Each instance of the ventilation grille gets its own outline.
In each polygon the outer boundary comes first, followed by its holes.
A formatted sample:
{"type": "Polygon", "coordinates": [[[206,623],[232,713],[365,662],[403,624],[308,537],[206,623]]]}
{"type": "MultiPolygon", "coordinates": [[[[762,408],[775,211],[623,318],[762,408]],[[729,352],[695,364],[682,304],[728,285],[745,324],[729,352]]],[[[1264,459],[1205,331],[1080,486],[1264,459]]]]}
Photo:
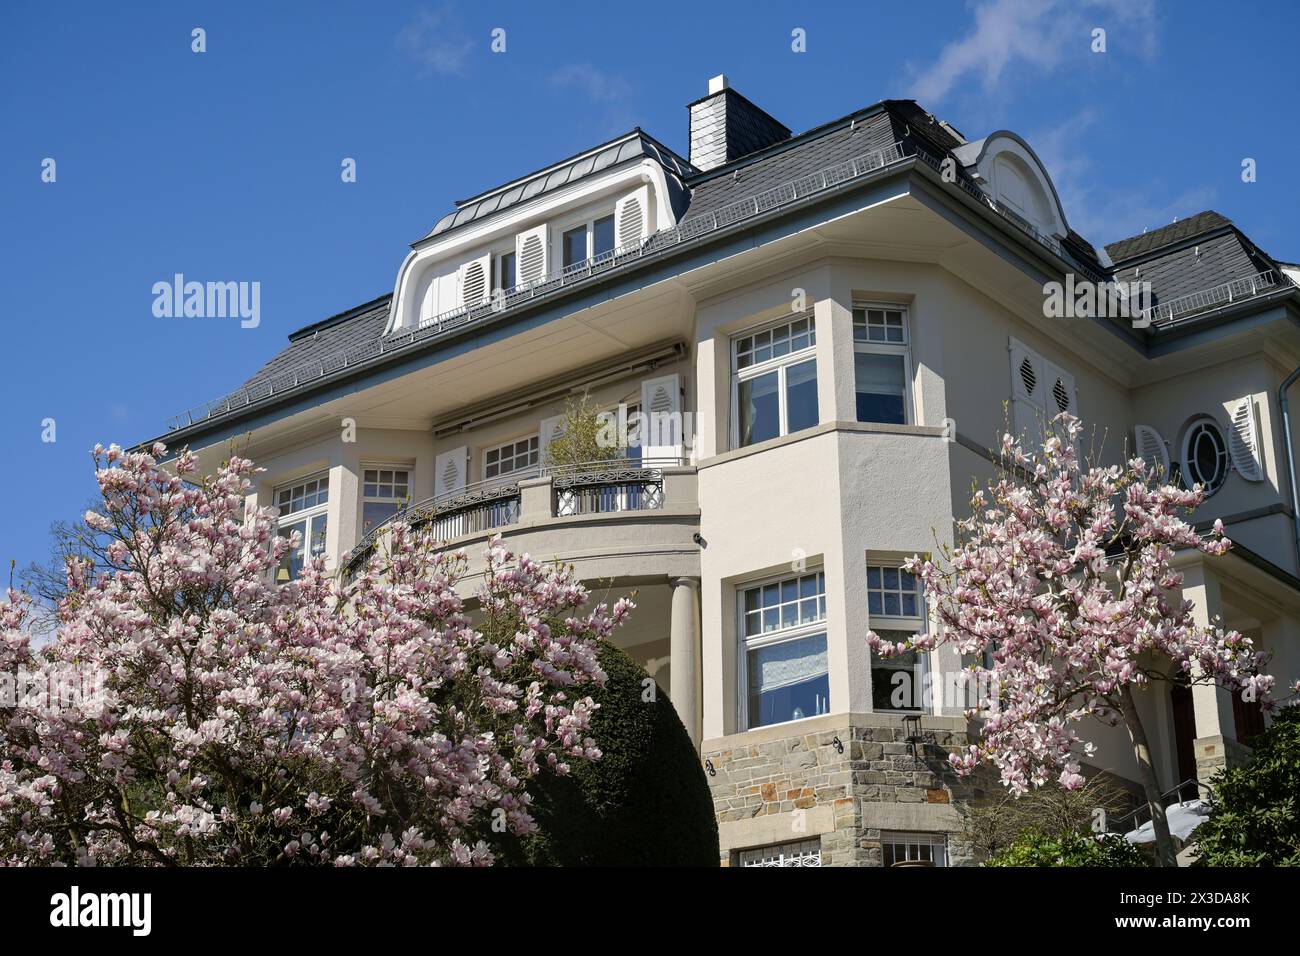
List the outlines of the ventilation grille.
{"type": "Polygon", "coordinates": [[[629,199],[623,204],[618,233],[618,242],[621,247],[640,241],[643,234],[644,217],[639,199],[634,197],[629,199]]]}
{"type": "Polygon", "coordinates": [[[545,251],[541,238],[535,234],[526,238],[522,244],[519,263],[520,277],[521,281],[527,283],[535,282],[543,278],[545,269],[545,251]]]}
{"type": "Polygon", "coordinates": [[[672,397],[668,389],[663,385],[659,385],[654,388],[653,394],[651,398],[649,410],[653,413],[667,413],[672,411],[674,405],[672,397]]]}
{"type": "Polygon", "coordinates": [[[454,459],[448,459],[443,471],[443,482],[445,490],[452,490],[458,487],[459,483],[459,470],[454,459]]]}
{"type": "Polygon", "coordinates": [[[1019,368],[1019,372],[1026,394],[1033,396],[1037,381],[1037,375],[1030,358],[1026,356],[1022,361],[1019,368]]]}
{"type": "Polygon", "coordinates": [[[462,287],[463,299],[464,304],[468,306],[478,304],[486,298],[487,275],[481,262],[472,262],[465,267],[462,287]]]}
{"type": "Polygon", "coordinates": [[[1055,383],[1053,389],[1053,396],[1060,411],[1063,412],[1070,410],[1070,395],[1069,390],[1065,383],[1062,379],[1058,378],[1055,383]]]}

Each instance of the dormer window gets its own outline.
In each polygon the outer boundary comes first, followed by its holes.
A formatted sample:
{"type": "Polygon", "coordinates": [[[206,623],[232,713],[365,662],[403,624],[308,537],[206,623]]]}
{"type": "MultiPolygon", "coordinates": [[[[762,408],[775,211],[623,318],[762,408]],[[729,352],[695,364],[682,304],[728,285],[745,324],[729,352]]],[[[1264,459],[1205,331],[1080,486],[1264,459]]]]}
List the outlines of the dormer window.
{"type": "Polygon", "coordinates": [[[516,253],[512,251],[500,254],[495,257],[493,266],[494,272],[494,289],[511,290],[516,284],[516,253]]]}
{"type": "Polygon", "coordinates": [[[613,214],[592,220],[565,231],[562,235],[562,250],[563,266],[566,268],[583,262],[590,258],[599,259],[613,252],[615,245],[615,224],[613,214]]]}

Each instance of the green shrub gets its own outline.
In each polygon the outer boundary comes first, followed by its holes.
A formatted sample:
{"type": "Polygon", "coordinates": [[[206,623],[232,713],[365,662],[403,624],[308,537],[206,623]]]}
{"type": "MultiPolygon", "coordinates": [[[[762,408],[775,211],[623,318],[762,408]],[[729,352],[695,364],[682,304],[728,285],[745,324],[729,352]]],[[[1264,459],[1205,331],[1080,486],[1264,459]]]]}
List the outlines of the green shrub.
{"type": "Polygon", "coordinates": [[[1117,834],[1097,834],[1068,831],[1052,836],[1036,830],[1026,830],[1013,844],[990,857],[984,865],[1002,867],[1133,867],[1149,866],[1149,861],[1138,848],[1117,834]]]}
{"type": "Polygon", "coordinates": [[[1280,711],[1263,734],[1253,739],[1253,752],[1248,766],[1221,771],[1212,782],[1216,800],[1209,819],[1196,830],[1193,837],[1198,846],[1196,865],[1251,867],[1300,865],[1300,707],[1289,707],[1280,711]]]}
{"type": "Polygon", "coordinates": [[[667,696],[657,690],[653,701],[643,701],[648,674],[624,652],[607,642],[600,651],[600,662],[609,677],[605,688],[592,696],[601,705],[592,722],[592,734],[603,753],[599,761],[577,763],[569,776],[544,773],[531,788],[539,831],[524,839],[508,841],[500,861],[516,865],[719,865],[719,842],[711,795],[697,752],[667,696]]]}

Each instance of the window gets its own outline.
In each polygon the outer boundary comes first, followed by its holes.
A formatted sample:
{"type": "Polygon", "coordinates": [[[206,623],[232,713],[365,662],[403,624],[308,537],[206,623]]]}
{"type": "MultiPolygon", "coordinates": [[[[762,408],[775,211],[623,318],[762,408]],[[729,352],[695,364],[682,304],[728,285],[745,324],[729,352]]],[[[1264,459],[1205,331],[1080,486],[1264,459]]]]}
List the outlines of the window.
{"type": "Polygon", "coordinates": [[[906,312],[900,308],[856,306],[852,311],[855,348],[856,419],[861,422],[908,424],[908,391],[910,379],[907,322],[906,312]]]}
{"type": "Polygon", "coordinates": [[[738,864],[742,867],[821,867],[820,843],[819,838],[741,851],[738,856],[738,864]]]}
{"type": "MultiPolygon", "coordinates": [[[[925,612],[919,581],[910,573],[898,567],[881,564],[867,564],[868,609],[871,629],[882,639],[894,644],[903,641],[924,630],[925,612]]],[[[873,709],[880,711],[915,711],[924,709],[926,685],[926,654],[910,650],[907,654],[885,659],[872,652],[871,671],[873,709]]]]}
{"type": "Polygon", "coordinates": [[[925,833],[881,832],[882,865],[887,867],[909,863],[919,863],[931,865],[935,867],[948,867],[946,838],[943,834],[925,833]]]}
{"type": "Polygon", "coordinates": [[[362,489],[362,534],[365,534],[397,513],[410,497],[409,470],[386,467],[364,467],[362,489]]]}
{"type": "Polygon", "coordinates": [[[324,554],[326,545],[328,494],[328,474],[321,474],[278,489],[275,498],[279,514],[277,532],[281,537],[288,538],[296,531],[301,535],[300,546],[287,552],[282,558],[276,573],[276,582],[283,583],[297,579],[309,555],[313,558],[324,554]]]}
{"type": "Polygon", "coordinates": [[[814,426],[819,420],[816,373],[815,330],[810,315],[799,319],[738,337],[733,342],[733,394],[735,447],[742,447],[814,426]]]}
{"type": "Polygon", "coordinates": [[[753,728],[819,715],[829,712],[829,687],[825,625],[826,609],[824,572],[812,572],[743,589],[740,598],[740,632],[743,640],[742,685],[742,726],[753,728]]]}
{"type": "Polygon", "coordinates": [[[508,291],[516,285],[516,252],[507,252],[496,257],[495,274],[495,289],[508,291]]]}
{"type": "Polygon", "coordinates": [[[539,459],[539,435],[533,435],[528,437],[486,450],[484,460],[484,479],[490,479],[517,472],[537,464],[539,459]]]}
{"type": "Polygon", "coordinates": [[[1227,475],[1229,458],[1224,434],[1216,421],[1206,416],[1193,422],[1184,436],[1182,469],[1187,487],[1200,483],[1208,495],[1213,494],[1223,483],[1227,475]]]}
{"type": "Polygon", "coordinates": [[[568,267],[582,262],[590,258],[599,260],[611,254],[615,247],[615,227],[613,214],[584,223],[566,231],[562,235],[563,266],[568,267]]]}

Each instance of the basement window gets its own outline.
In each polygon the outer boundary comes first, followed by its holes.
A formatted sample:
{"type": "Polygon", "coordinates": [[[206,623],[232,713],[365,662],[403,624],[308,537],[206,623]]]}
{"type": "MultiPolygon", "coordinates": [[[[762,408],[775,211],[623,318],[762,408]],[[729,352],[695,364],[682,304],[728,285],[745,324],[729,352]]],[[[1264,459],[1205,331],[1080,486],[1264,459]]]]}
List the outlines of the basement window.
{"type": "Polygon", "coordinates": [[[801,841],[774,845],[741,851],[738,855],[737,862],[740,867],[821,867],[820,839],[812,839],[801,841]]]}

